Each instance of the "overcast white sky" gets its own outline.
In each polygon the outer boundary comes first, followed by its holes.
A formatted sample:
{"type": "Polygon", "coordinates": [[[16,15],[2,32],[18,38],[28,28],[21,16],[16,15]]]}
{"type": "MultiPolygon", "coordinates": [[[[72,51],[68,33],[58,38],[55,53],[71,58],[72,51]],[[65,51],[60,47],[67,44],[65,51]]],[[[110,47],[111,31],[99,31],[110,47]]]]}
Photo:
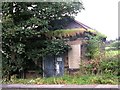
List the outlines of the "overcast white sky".
{"type": "Polygon", "coordinates": [[[89,26],[94,29],[95,29],[100,32],[106,35],[107,36],[107,40],[113,40],[117,38],[118,36],[118,1],[120,0],[82,0],[83,4],[85,8],[85,10],[83,10],[77,15],[76,20],[77,20],[89,26]]]}

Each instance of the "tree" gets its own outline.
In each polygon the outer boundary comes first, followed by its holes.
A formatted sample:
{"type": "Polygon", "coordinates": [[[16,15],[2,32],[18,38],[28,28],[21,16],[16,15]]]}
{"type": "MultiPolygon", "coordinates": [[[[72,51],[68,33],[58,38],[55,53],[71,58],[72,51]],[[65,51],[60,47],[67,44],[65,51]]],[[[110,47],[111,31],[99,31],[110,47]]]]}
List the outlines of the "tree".
{"type": "MultiPolygon", "coordinates": [[[[10,79],[10,76],[16,72],[19,73],[25,71],[28,67],[27,63],[28,61],[38,59],[48,54],[52,47],[48,47],[48,45],[52,44],[53,46],[55,45],[56,46],[53,51],[56,53],[52,53],[56,55],[58,52],[55,51],[59,49],[61,53],[62,52],[66,51],[68,49],[68,45],[66,45],[60,40],[54,40],[46,37],[45,34],[50,30],[52,30],[61,29],[63,24],[56,24],[55,21],[61,22],[60,21],[60,20],[68,17],[74,17],[74,15],[75,15],[83,9],[84,9],[82,3],[80,2],[3,2],[2,5],[2,26],[3,24],[2,33],[2,41],[3,67],[3,76],[6,76],[6,78],[10,79]],[[59,44],[54,43],[57,42],[61,43],[63,47],[59,47],[59,44]]],[[[64,22],[67,23],[67,22],[68,21],[64,22]]]]}

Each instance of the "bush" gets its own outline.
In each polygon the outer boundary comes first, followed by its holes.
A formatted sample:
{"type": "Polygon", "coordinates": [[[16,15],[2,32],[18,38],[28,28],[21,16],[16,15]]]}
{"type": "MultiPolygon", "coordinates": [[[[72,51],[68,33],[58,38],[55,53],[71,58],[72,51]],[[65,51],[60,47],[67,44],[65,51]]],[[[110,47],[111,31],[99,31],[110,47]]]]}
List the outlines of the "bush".
{"type": "Polygon", "coordinates": [[[118,63],[118,57],[116,56],[117,57],[113,57],[106,60],[102,60],[100,64],[101,69],[102,73],[110,74],[117,75],[118,75],[119,68],[118,63]]]}
{"type": "Polygon", "coordinates": [[[81,63],[81,69],[80,69],[82,73],[87,74],[105,74],[116,75],[120,75],[119,70],[120,72],[120,66],[118,64],[118,56],[120,55],[116,55],[116,56],[105,58],[105,57],[100,60],[101,59],[96,59],[90,60],[86,62],[81,63]]]}

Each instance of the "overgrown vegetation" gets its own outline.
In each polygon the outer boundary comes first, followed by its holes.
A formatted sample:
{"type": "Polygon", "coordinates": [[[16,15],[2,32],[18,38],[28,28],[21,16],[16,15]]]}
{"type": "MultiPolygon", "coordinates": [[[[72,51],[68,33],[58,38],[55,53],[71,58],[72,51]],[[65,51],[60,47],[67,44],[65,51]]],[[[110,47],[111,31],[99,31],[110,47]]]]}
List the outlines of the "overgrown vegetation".
{"type": "MultiPolygon", "coordinates": [[[[93,81],[97,83],[98,84],[106,84],[108,83],[109,85],[109,81],[112,82],[113,82],[113,78],[114,80],[116,76],[117,78],[120,77],[120,70],[119,61],[118,61],[120,57],[120,53],[118,52],[120,52],[118,48],[119,43],[115,43],[116,41],[115,42],[110,44],[109,46],[116,47],[116,49],[112,49],[112,48],[108,50],[105,49],[105,44],[103,40],[104,39],[102,39],[97,36],[98,37],[93,37],[87,42],[89,43],[87,47],[87,54],[86,52],[88,59],[89,60],[82,60],[80,67],[80,73],[84,74],[85,75],[95,75],[98,77],[93,78],[93,81]],[[108,77],[111,79],[109,80],[104,79],[106,78],[108,77]]],[[[118,81],[115,82],[118,83],[118,81]]]]}
{"type": "MultiPolygon", "coordinates": [[[[118,78],[120,75],[119,69],[118,62],[119,53],[115,53],[118,51],[111,51],[103,52],[104,50],[104,41],[106,37],[97,32],[97,35],[93,37],[94,36],[88,36],[88,42],[86,55],[89,59],[89,60],[81,63],[81,65],[80,70],[78,75],[70,76],[66,75],[62,77],[41,78],[31,79],[19,79],[13,76],[16,74],[22,74],[27,71],[31,66],[32,68],[31,63],[33,65],[34,61],[40,59],[45,56],[48,55],[57,55],[62,54],[69,50],[71,48],[61,39],[56,39],[55,36],[57,36],[60,32],[63,37],[65,33],[67,36],[67,34],[72,35],[76,34],[76,32],[81,32],[81,30],[78,30],[74,31],[70,30],[64,31],[64,34],[59,31],[64,25],[67,21],[63,23],[61,20],[69,17],[73,17],[76,14],[83,9],[82,3],[64,3],[66,2],[60,3],[41,2],[39,3],[36,2],[32,3],[10,2],[4,2],[2,8],[3,9],[2,14],[3,15],[2,22],[3,27],[2,30],[3,30],[2,35],[3,42],[2,43],[2,62],[3,66],[2,71],[3,75],[3,83],[12,83],[33,84],[117,84],[118,82],[118,78]],[[51,36],[49,38],[49,32],[51,32],[51,36]],[[54,21],[58,21],[57,23],[54,21]],[[57,31],[53,31],[56,30],[57,28],[57,31]],[[112,53],[115,52],[114,54],[112,53]]],[[[119,43],[115,43],[111,46],[113,47],[117,47],[119,43]]]]}
{"type": "Polygon", "coordinates": [[[113,40],[108,41],[106,45],[106,49],[107,51],[112,50],[116,50],[120,49],[120,37],[119,39],[113,40]]]}
{"type": "Polygon", "coordinates": [[[84,9],[82,3],[80,2],[3,2],[2,5],[2,51],[2,73],[3,78],[8,78],[6,79],[10,80],[10,77],[15,74],[20,74],[20,76],[23,76],[24,72],[26,72],[31,65],[32,64],[34,64],[34,61],[39,59],[40,60],[44,55],[51,54],[58,55],[58,54],[66,52],[69,48],[69,46],[64,43],[63,44],[63,40],[56,40],[54,37],[50,38],[47,37],[46,32],[58,29],[62,29],[63,27],[67,22],[66,20],[62,21],[62,19],[71,18],[72,18],[79,12],[83,9],[84,9]],[[28,63],[28,62],[32,62],[33,63],[28,63]]]}
{"type": "Polygon", "coordinates": [[[52,37],[53,36],[61,38],[64,37],[71,37],[69,36],[73,37],[71,36],[76,36],[76,34],[81,34],[79,33],[84,34],[82,33],[87,32],[87,30],[82,28],[76,28],[74,29],[64,29],[52,31],[48,32],[49,33],[48,37],[52,37]]]}
{"type": "MultiPolygon", "coordinates": [[[[101,52],[99,44],[100,43],[98,39],[98,41],[95,39],[91,40],[93,41],[90,40],[91,44],[91,45],[87,47],[89,48],[91,52],[90,53],[91,56],[95,56],[93,57],[88,61],[83,61],[81,64],[80,72],[81,70],[82,74],[89,75],[95,75],[98,77],[93,78],[93,81],[98,84],[109,84],[111,82],[112,85],[114,83],[112,83],[116,77],[117,77],[116,81],[117,79],[116,83],[118,83],[118,80],[117,80],[120,76],[120,68],[119,63],[120,53],[119,53],[120,51],[117,49],[112,49],[112,48],[108,50],[105,50],[104,48],[104,52],[101,53],[100,50],[101,52]],[[109,76],[109,80],[106,80],[106,78],[108,78],[109,76]]],[[[113,46],[113,43],[109,45],[109,46],[113,46]]],[[[118,44],[117,42],[115,46],[118,46],[118,44]]]]}
{"type": "Polygon", "coordinates": [[[106,38],[104,36],[99,33],[96,33],[96,36],[87,35],[88,38],[87,43],[85,56],[89,59],[99,58],[98,57],[100,58],[101,54],[104,54],[105,42],[104,38],[105,40],[106,38]]]}
{"type": "Polygon", "coordinates": [[[102,59],[101,60],[95,59],[88,61],[87,61],[83,63],[82,63],[81,67],[81,71],[85,73],[83,74],[96,74],[94,75],[99,74],[97,75],[107,74],[112,75],[119,76],[118,72],[119,72],[118,58],[120,57],[119,55],[115,55],[117,56],[111,57],[110,56],[105,58],[105,57],[102,59]]]}
{"type": "MultiPolygon", "coordinates": [[[[111,57],[109,56],[112,56],[108,53],[106,53],[106,56],[108,57],[105,57],[100,61],[93,59],[89,61],[82,63],[82,65],[81,65],[79,73],[75,74],[71,76],[72,75],[67,75],[67,74],[61,77],[56,77],[44,78],[28,79],[19,79],[14,76],[12,76],[11,80],[6,82],[7,81],[3,81],[3,83],[12,84],[18,84],[16,83],[23,84],[41,84],[39,85],[44,84],[118,84],[118,80],[120,77],[120,66],[118,64],[118,58],[120,58],[119,54],[118,53],[111,57]]],[[[114,54],[114,50],[113,52],[109,52],[114,54]]]]}
{"type": "Polygon", "coordinates": [[[99,75],[86,75],[74,76],[70,76],[66,75],[62,77],[57,77],[43,78],[29,79],[18,79],[16,78],[17,79],[14,78],[7,82],[5,82],[3,81],[4,84],[36,84],[40,85],[45,84],[118,84],[118,77],[113,75],[106,75],[104,74],[103,76],[99,75]]]}

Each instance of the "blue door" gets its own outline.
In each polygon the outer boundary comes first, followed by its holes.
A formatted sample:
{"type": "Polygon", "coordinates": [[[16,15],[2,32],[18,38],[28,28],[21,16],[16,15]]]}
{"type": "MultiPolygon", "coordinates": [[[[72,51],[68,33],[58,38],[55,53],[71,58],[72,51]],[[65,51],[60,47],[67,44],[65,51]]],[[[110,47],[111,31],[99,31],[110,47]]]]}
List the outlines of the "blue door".
{"type": "Polygon", "coordinates": [[[56,57],[58,56],[54,57],[52,56],[48,56],[44,58],[43,63],[43,76],[46,77],[60,76],[63,76],[64,74],[64,58],[62,57],[56,57]]]}

